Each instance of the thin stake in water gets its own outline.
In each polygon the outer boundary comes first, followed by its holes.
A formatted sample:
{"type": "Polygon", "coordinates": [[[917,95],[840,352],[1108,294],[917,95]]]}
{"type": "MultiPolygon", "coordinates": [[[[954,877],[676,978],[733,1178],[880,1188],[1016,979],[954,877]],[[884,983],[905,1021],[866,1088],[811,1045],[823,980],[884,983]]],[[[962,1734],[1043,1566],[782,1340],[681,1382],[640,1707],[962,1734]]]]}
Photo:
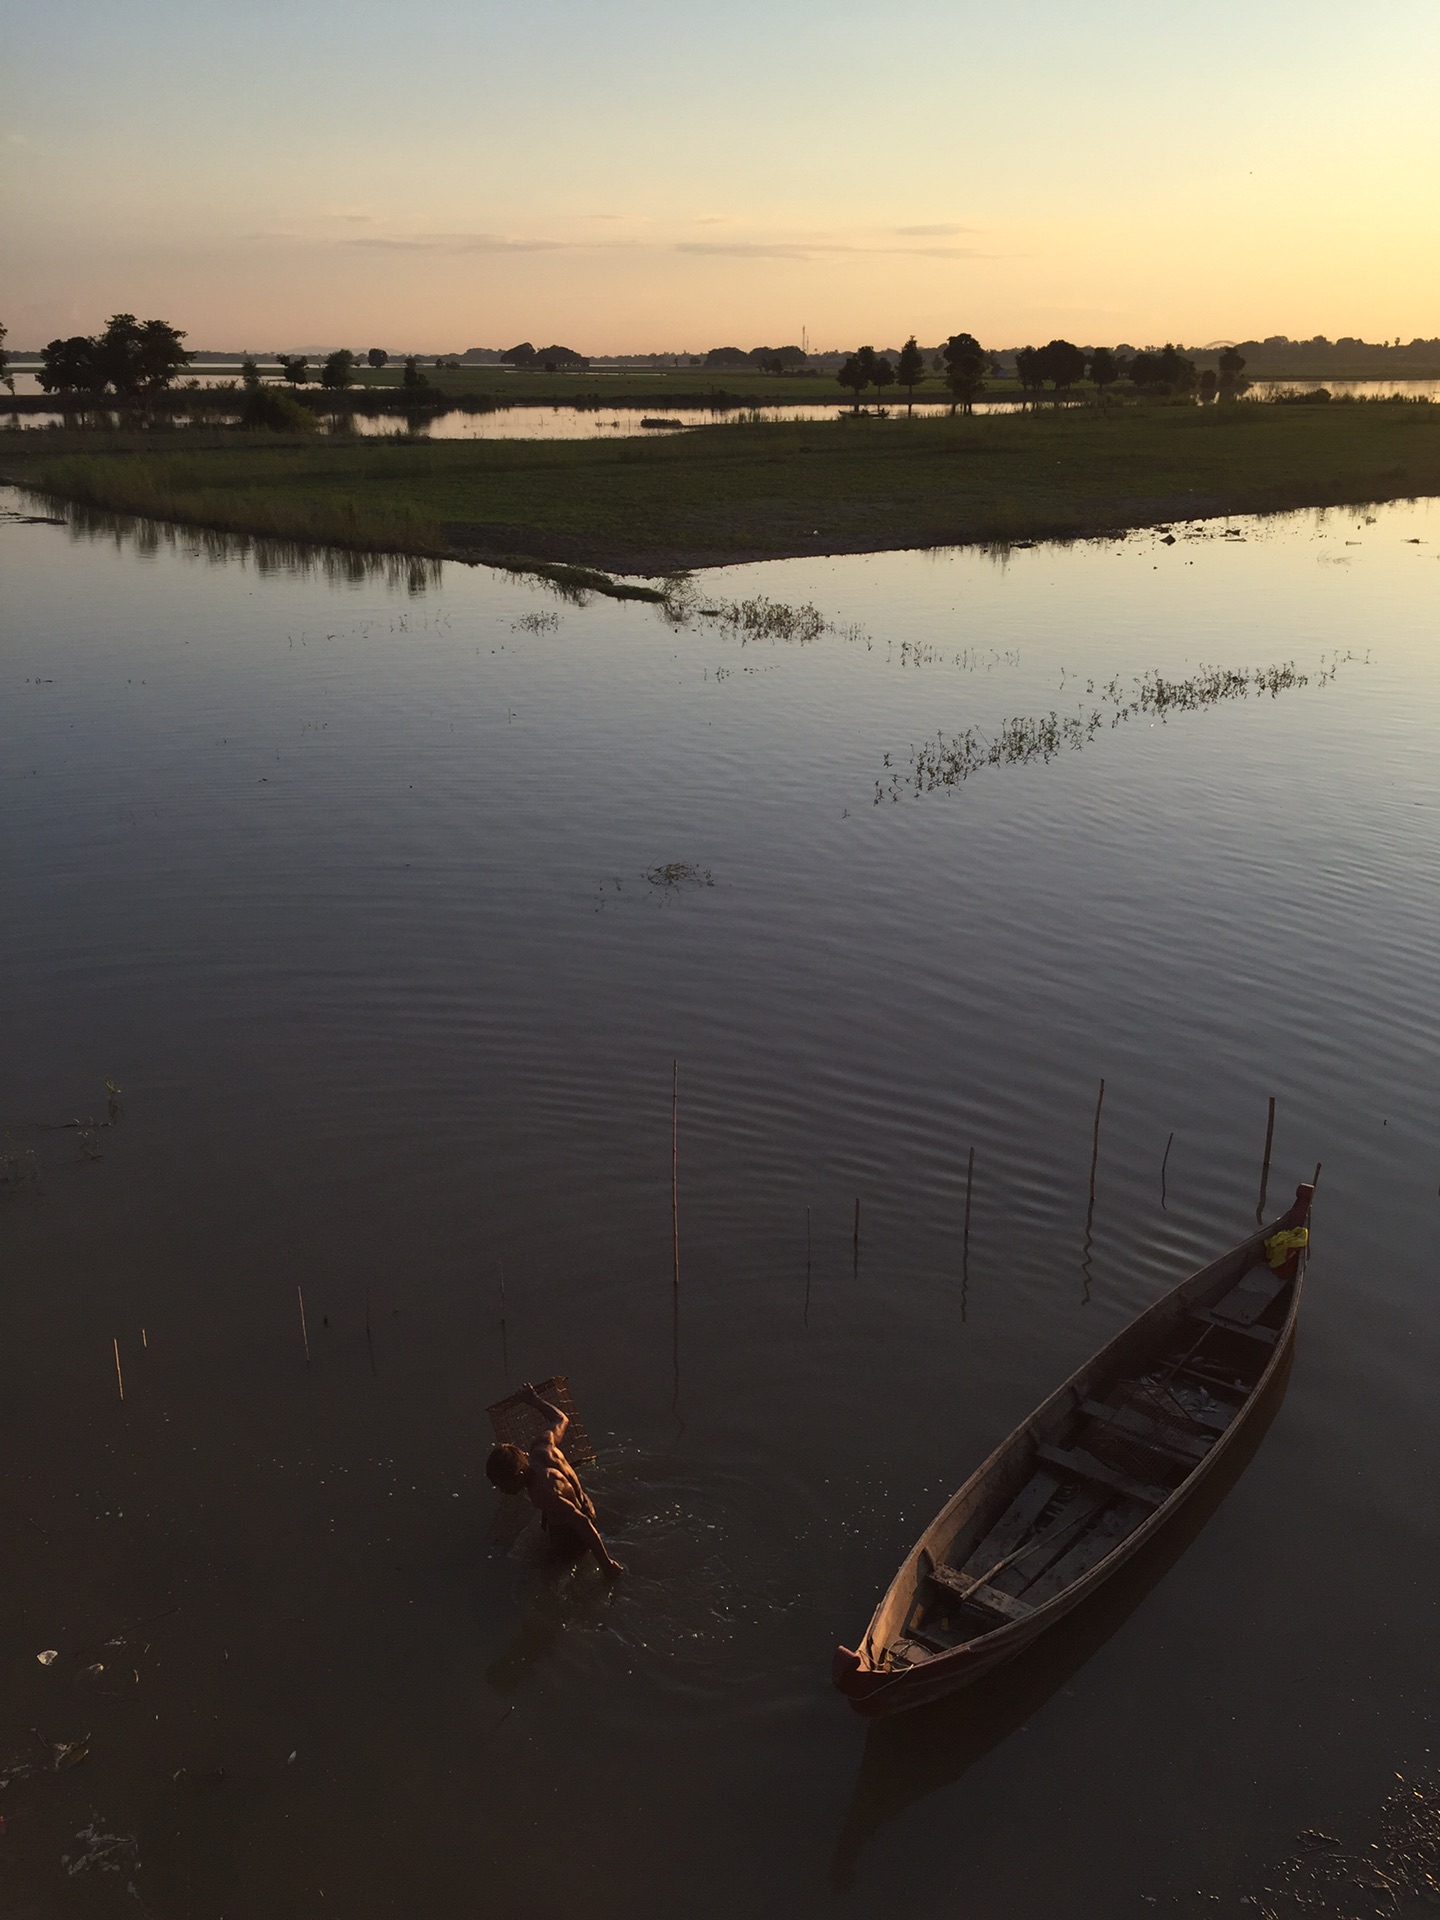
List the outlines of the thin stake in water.
{"type": "Polygon", "coordinates": [[[808,1327],[808,1316],[810,1303],[812,1254],[811,1237],[811,1210],[809,1205],[806,1205],[806,1284],[803,1320],[803,1324],[808,1327]]]}
{"type": "Polygon", "coordinates": [[[1082,1264],[1083,1291],[1081,1304],[1088,1304],[1091,1297],[1091,1265],[1093,1246],[1093,1217],[1095,1204],[1101,1119],[1106,1081],[1101,1077],[1094,1121],[1088,1203],[1082,1264]]]}
{"type": "Polygon", "coordinates": [[[968,1152],[966,1194],[962,1246],[962,1279],[961,1310],[962,1324],[966,1321],[968,1302],[968,1268],[975,1151],[972,1145],[968,1152]]]}
{"type": "Polygon", "coordinates": [[[1161,1188],[1162,1208],[1166,1208],[1167,1204],[1166,1171],[1168,1164],[1168,1159],[1175,1135],[1173,1129],[1168,1137],[1165,1152],[1162,1159],[1161,1178],[1161,1188]]]}
{"type": "Polygon", "coordinates": [[[306,1364],[310,1365],[310,1352],[308,1342],[308,1330],[302,1289],[297,1284],[297,1294],[302,1332],[302,1339],[306,1364]]]}
{"type": "Polygon", "coordinates": [[[1273,1095],[1269,1099],[1267,1125],[1262,1163],[1260,1192],[1256,1210],[1257,1224],[1261,1223],[1267,1194],[1276,1109],[1276,1099],[1273,1095]]]}
{"type": "Polygon", "coordinates": [[[678,1059],[672,1062],[672,1231],[673,1253],[673,1285],[678,1291],[680,1272],[678,1226],[678,1059]]]}
{"type": "Polygon", "coordinates": [[[123,1404],[124,1400],[123,1374],[121,1368],[121,1363],[118,1344],[118,1336],[112,1340],[120,1402],[123,1404]]]}

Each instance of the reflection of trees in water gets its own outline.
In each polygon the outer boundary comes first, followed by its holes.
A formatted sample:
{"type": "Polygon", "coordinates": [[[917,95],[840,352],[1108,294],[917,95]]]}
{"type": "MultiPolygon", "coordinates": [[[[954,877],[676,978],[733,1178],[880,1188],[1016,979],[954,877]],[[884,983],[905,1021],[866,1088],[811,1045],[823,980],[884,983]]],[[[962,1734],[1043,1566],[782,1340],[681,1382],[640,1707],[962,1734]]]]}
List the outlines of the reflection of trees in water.
{"type": "Polygon", "coordinates": [[[75,538],[112,541],[117,549],[129,549],[146,558],[167,552],[217,565],[249,564],[262,576],[321,577],[334,585],[382,584],[415,596],[442,584],[442,561],[411,555],[389,554],[188,526],[76,504],[66,508],[66,522],[75,538]]]}

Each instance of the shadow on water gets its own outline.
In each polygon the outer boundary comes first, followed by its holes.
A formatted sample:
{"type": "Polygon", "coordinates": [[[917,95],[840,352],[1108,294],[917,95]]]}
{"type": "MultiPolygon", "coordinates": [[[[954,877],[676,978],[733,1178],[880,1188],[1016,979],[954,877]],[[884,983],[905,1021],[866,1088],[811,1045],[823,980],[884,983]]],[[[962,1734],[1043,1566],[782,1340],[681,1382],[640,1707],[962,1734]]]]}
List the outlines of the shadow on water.
{"type": "Polygon", "coordinates": [[[1116,1632],[1190,1546],[1249,1465],[1283,1400],[1293,1363],[1286,1361],[1226,1462],[1159,1535],[1090,1599],[1019,1657],[955,1697],[872,1723],[828,1877],[834,1891],[847,1892],[854,1884],[864,1848],[894,1819],[930,1795],[957,1784],[967,1772],[1030,1720],[1116,1632]]]}

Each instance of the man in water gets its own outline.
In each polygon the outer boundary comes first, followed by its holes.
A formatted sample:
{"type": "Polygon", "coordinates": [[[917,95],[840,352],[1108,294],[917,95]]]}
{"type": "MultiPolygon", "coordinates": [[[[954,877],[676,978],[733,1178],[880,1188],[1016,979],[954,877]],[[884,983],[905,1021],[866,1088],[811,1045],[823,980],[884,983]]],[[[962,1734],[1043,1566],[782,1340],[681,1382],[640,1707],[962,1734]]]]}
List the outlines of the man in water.
{"type": "Polygon", "coordinates": [[[592,1551],[603,1577],[611,1581],[625,1570],[609,1553],[594,1523],[595,1509],[559,1445],[569,1425],[567,1414],[542,1399],[531,1382],[522,1384],[521,1394],[542,1418],[542,1430],[528,1450],[507,1442],[493,1447],[486,1464],[487,1478],[507,1495],[525,1492],[542,1516],[542,1525],[563,1546],[579,1557],[592,1551]]]}

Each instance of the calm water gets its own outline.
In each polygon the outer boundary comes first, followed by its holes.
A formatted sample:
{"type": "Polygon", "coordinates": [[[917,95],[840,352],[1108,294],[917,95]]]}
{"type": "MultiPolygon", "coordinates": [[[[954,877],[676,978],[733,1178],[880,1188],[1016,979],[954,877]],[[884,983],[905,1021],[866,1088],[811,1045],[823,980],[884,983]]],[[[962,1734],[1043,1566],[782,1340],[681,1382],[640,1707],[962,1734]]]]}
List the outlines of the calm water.
{"type": "Polygon", "coordinates": [[[0,1776],[89,1736],[87,1759],[14,1779],[0,1796],[8,1915],[571,1914],[1042,1916],[1234,1913],[1300,1828],[1352,1832],[1429,1748],[1434,1707],[1440,1111],[1436,1069],[1440,511],[1426,504],[1028,551],[790,561],[707,576],[683,623],[631,604],[569,605],[508,576],[300,565],[176,538],[0,523],[1,1005],[5,1438],[0,1776]],[[1113,1329],[1253,1220],[1267,1095],[1279,1096],[1272,1200],[1323,1160],[1310,1288],[1290,1390],[1261,1446],[1218,1509],[982,1692],[870,1732],[828,1688],[831,1647],[853,1637],[919,1526],[995,1442],[1113,1329]],[[602,1446],[591,1481],[627,1579],[557,1578],[530,1532],[506,1546],[482,1471],[488,1401],[558,1369],[602,1446]],[[1049,711],[1103,717],[1088,746],[917,795],[911,750],[1049,711]],[[1294,664],[1309,683],[1185,712],[1116,719],[1140,676],[1294,664]],[[831,625],[802,644],[697,611],[755,596],[818,608],[831,625]],[[670,1087],[679,1060],[680,1290],[671,1281],[670,1087]],[[966,1154],[976,1162],[968,1283],[960,1262],[966,1154]],[[1104,1076],[1097,1183],[1087,1221],[1092,1125],[1104,1076]]]}
{"type": "MultiPolygon", "coordinates": [[[[853,413],[852,402],[836,402],[720,409],[652,406],[583,408],[568,406],[506,406],[483,414],[455,410],[417,421],[413,430],[431,439],[576,439],[624,437],[746,420],[803,421],[838,418],[853,413]],[[645,427],[645,420],[665,420],[667,428],[645,427]]],[[[1334,394],[1376,399],[1397,397],[1435,399],[1440,382],[1424,380],[1370,380],[1328,381],[1301,379],[1290,381],[1256,381],[1250,391],[1261,400],[1277,393],[1312,390],[1323,385],[1334,394]]],[[[412,430],[402,416],[355,414],[348,419],[348,430],[367,435],[396,435],[412,430]]],[[[921,416],[945,415],[950,406],[942,388],[933,379],[918,391],[913,404],[921,416]]],[[[65,415],[57,413],[10,414],[7,425],[23,431],[64,425],[65,415]]],[[[909,416],[905,396],[885,395],[884,417],[894,420],[909,416]]],[[[992,402],[981,399],[973,410],[982,413],[1013,411],[1014,399],[992,402]]],[[[37,392],[33,375],[16,375],[18,392],[37,392]]],[[[876,418],[878,403],[872,393],[863,410],[876,418]]]]}

